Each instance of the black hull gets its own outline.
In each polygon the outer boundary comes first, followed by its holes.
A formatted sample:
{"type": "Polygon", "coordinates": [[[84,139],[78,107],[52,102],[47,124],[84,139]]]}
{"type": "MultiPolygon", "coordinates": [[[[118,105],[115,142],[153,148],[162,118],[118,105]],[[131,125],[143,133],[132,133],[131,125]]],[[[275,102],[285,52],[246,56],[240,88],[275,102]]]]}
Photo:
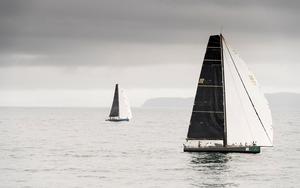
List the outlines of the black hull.
{"type": "Polygon", "coordinates": [[[129,121],[129,119],[106,119],[106,121],[118,122],[125,121],[129,121]]]}
{"type": "Polygon", "coordinates": [[[241,147],[196,147],[188,147],[184,146],[184,152],[211,152],[228,153],[260,153],[260,146],[251,146],[245,147],[247,146],[241,147]]]}

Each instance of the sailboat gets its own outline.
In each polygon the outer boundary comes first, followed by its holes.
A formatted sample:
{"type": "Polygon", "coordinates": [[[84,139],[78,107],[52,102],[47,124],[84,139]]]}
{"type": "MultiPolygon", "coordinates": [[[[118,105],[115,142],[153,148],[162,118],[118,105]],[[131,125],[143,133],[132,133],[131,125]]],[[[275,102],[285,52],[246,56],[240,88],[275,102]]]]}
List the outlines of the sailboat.
{"type": "Polygon", "coordinates": [[[108,118],[107,121],[129,121],[132,117],[131,109],[130,108],[129,101],[124,91],[124,90],[119,88],[119,87],[117,83],[115,86],[115,89],[113,101],[109,116],[109,120],[108,118]]]}
{"type": "Polygon", "coordinates": [[[244,61],[232,49],[226,41],[222,34],[218,35],[211,35],[208,42],[198,84],[186,141],[184,145],[184,151],[189,152],[226,152],[259,153],[262,147],[269,147],[273,146],[273,133],[271,112],[267,101],[260,89],[258,83],[253,74],[248,68],[244,61]]]}

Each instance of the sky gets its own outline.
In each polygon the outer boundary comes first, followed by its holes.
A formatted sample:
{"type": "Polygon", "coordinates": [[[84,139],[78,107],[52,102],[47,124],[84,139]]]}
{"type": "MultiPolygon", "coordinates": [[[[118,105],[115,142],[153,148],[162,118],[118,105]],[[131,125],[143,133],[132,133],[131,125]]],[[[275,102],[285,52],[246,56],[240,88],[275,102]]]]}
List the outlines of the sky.
{"type": "Polygon", "coordinates": [[[249,1],[219,0],[98,0],[0,0],[0,106],[81,106],[102,107],[111,105],[115,83],[119,83],[126,91],[132,106],[140,106],[146,99],[156,97],[194,97],[197,83],[209,35],[223,33],[227,41],[240,55],[247,63],[259,82],[263,91],[268,93],[281,92],[293,92],[300,93],[299,60],[300,26],[299,22],[300,18],[300,0],[253,0],[249,1]]]}

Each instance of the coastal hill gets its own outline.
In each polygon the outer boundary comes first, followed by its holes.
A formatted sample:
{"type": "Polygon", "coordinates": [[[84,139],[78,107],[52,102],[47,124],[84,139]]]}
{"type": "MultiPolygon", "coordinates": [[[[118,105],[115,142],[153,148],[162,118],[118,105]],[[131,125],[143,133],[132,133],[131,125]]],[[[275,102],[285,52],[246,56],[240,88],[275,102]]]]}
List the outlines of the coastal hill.
{"type": "MultiPolygon", "coordinates": [[[[146,100],[142,106],[142,107],[147,108],[191,108],[193,104],[194,100],[194,98],[193,97],[187,98],[173,98],[163,97],[161,98],[153,98],[146,100]]],[[[269,102],[271,109],[282,108],[296,108],[300,107],[300,94],[298,93],[268,93],[270,94],[265,94],[266,97],[269,102]]]]}

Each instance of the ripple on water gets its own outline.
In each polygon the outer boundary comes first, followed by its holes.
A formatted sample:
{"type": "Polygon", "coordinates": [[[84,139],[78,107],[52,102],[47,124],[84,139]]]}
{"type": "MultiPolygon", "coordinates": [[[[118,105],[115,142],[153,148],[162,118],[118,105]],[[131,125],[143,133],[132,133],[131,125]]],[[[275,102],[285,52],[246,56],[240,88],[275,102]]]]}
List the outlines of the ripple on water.
{"type": "Polygon", "coordinates": [[[274,112],[274,136],[275,148],[263,148],[262,153],[257,155],[239,154],[205,153],[188,153],[182,152],[182,144],[185,137],[190,116],[190,110],[171,109],[155,110],[137,109],[134,113],[136,118],[132,122],[115,124],[103,121],[107,115],[108,109],[94,109],[76,108],[60,109],[50,108],[5,110],[0,108],[1,119],[0,124],[0,182],[3,187],[101,187],[246,187],[250,185],[254,187],[300,187],[299,156],[300,112],[290,112],[278,110],[274,112]]]}

